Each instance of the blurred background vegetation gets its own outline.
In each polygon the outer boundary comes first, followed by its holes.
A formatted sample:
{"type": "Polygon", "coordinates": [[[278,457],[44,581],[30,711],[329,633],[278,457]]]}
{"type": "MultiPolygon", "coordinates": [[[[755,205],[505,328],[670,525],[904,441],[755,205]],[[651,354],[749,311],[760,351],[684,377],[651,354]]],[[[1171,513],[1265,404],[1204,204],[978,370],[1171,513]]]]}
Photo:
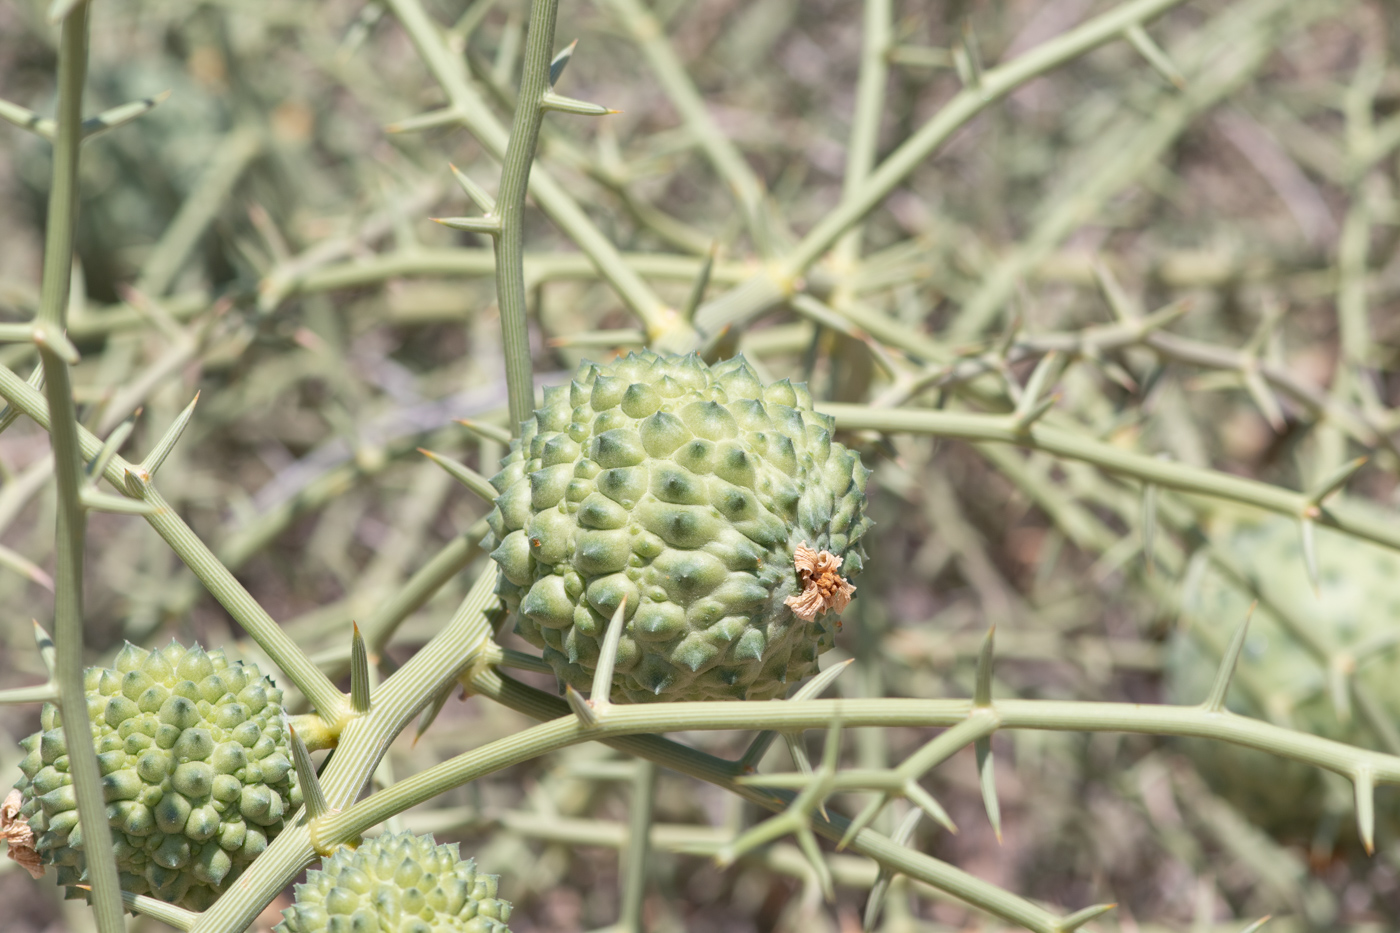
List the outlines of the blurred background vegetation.
{"type": "MultiPolygon", "coordinates": [[[[1400,13],[1392,0],[1191,0],[1150,25],[1148,46],[1117,40],[1022,86],[961,129],[870,215],[861,244],[815,266],[806,283],[836,309],[785,304],[728,339],[768,374],[808,380],[819,400],[944,402],[1007,411],[1036,361],[1063,337],[1180,302],[1165,330],[1091,351],[1069,343],[1054,422],[1120,446],[1303,489],[1352,455],[1373,454],[1348,491],[1389,509],[1397,494],[1400,321],[1400,13]]],[[[452,181],[448,161],[489,188],[499,172],[395,17],[375,2],[97,0],[87,111],[172,92],[148,114],[86,148],[70,335],[84,355],[75,375],[84,422],[102,435],[140,408],[132,447],[145,450],[198,391],[195,420],[161,475],[164,495],[298,641],[343,672],[345,630],[486,511],[416,449],[445,451],[491,475],[503,449],[454,421],[504,424],[506,399],[489,241],[431,223],[430,217],[474,212],[452,181]]],[[[984,629],[997,624],[999,696],[1160,702],[1190,554],[1230,517],[1202,501],[1166,496],[1145,511],[1139,484],[1010,447],[855,433],[874,473],[872,554],[835,655],[857,660],[839,684],[846,696],[966,697],[984,629]]],[[[560,90],[622,111],[607,118],[549,115],[540,159],[663,299],[682,307],[714,243],[711,297],[746,279],[840,203],[861,56],[862,4],[849,0],[565,1],[557,34],[581,42],[560,90]],[[702,99],[708,130],[731,142],[748,168],[721,177],[698,129],[647,58],[656,24],[702,99]]],[[[1141,736],[1021,733],[998,735],[1002,841],[987,824],[970,751],[934,772],[927,783],[962,830],[955,836],[924,823],[916,845],[983,878],[1065,910],[1115,900],[1098,930],[1233,930],[1268,912],[1279,929],[1394,929],[1400,921],[1400,841],[1382,828],[1375,858],[1358,854],[1345,798],[1305,832],[1264,834],[1178,743],[1141,736]]],[[[635,763],[589,744],[469,785],[401,821],[463,843],[517,904],[516,932],[590,930],[614,922],[635,763]]],[[[875,864],[832,853],[838,901],[828,905],[794,845],[782,841],[725,872],[686,848],[727,839],[754,814],[715,788],[660,774],[646,930],[857,930],[875,864]]],[[[896,3],[877,148],[887,154],[976,76],[1112,6],[1092,0],[896,3]]],[[[140,520],[95,514],[89,531],[88,647],[106,661],[124,638],[148,644],[173,635],[226,646],[241,633],[140,520]]],[[[22,419],[0,437],[0,687],[42,678],[28,620],[49,618],[54,506],[46,434],[22,419]]],[[[641,343],[636,318],[554,223],[534,213],[525,239],[537,378],[555,384],[579,361],[641,343]]],[[[0,123],[0,320],[28,320],[36,307],[49,167],[48,143],[0,123]]],[[[425,0],[444,48],[507,123],[527,11],[519,0],[425,0]]],[[[54,94],[55,36],[36,0],[0,4],[0,98],[46,116],[54,94]]],[[[383,781],[522,728],[525,718],[485,703],[452,701],[422,741],[399,741],[383,781]]],[[[84,913],[0,860],[0,901],[14,933],[84,929],[84,913]]],[[[999,929],[959,905],[897,881],[881,922],[889,930],[999,929]]],[[[470,577],[462,573],[379,644],[380,671],[390,671],[445,622],[470,577]]],[[[929,737],[922,729],[865,729],[847,742],[848,763],[880,768],[901,761],[929,737]]],[[[0,707],[0,783],[8,783],[38,710],[0,707]]],[[[732,757],[746,737],[714,734],[686,738],[732,757]]],[[[32,347],[0,346],[0,362],[29,373],[32,347]]],[[[791,767],[779,742],[767,769],[791,767]]]]}

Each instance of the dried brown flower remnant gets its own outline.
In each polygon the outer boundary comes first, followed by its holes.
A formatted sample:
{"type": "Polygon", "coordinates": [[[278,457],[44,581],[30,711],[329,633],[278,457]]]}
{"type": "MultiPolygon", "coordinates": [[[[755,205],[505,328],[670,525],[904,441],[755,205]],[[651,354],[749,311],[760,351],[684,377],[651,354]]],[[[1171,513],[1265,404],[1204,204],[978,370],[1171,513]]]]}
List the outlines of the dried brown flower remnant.
{"type": "Polygon", "coordinates": [[[785,602],[798,618],[808,622],[813,621],[819,613],[828,611],[839,613],[848,605],[856,588],[842,577],[838,572],[843,559],[826,551],[815,551],[804,542],[796,547],[794,563],[804,588],[801,594],[788,597],[785,602]]]}
{"type": "Polygon", "coordinates": [[[23,866],[36,880],[44,875],[44,868],[39,856],[33,845],[33,834],[26,820],[19,817],[23,797],[19,789],[13,789],[0,805],[0,839],[4,839],[8,844],[8,857],[23,866]]]}

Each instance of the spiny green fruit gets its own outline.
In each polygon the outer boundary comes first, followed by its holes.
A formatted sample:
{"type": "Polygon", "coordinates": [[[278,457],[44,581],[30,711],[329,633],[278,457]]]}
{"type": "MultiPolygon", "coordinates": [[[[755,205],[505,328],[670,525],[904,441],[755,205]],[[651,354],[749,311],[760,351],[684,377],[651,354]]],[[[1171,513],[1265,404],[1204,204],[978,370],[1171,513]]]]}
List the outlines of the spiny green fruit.
{"type": "Polygon", "coordinates": [[[308,871],[306,883],[297,885],[294,905],[283,912],[284,920],[274,928],[274,933],[506,933],[512,904],[497,897],[497,876],[477,872],[473,860],[460,860],[457,844],[436,845],[433,837],[405,833],[380,835],[355,849],[340,848],[322,862],[322,869],[308,871]]]}
{"type": "MultiPolygon", "coordinates": [[[[1268,609],[1278,605],[1300,621],[1310,639],[1330,653],[1359,652],[1355,679],[1373,695],[1388,718],[1400,717],[1400,651],[1394,647],[1394,629],[1400,621],[1400,554],[1321,527],[1315,531],[1319,591],[1315,592],[1306,569],[1298,523],[1279,518],[1240,527],[1222,537],[1219,547],[1257,587],[1263,601],[1253,615],[1226,703],[1231,710],[1351,744],[1380,749],[1380,741],[1353,709],[1345,719],[1337,714],[1323,665],[1268,609]]],[[[1285,837],[1308,840],[1328,807],[1329,791],[1320,770],[1262,752],[1217,742],[1193,741],[1186,746],[1211,785],[1255,823],[1285,837]]],[[[1196,587],[1189,587],[1183,613],[1184,628],[1174,635],[1167,655],[1167,694],[1173,703],[1200,703],[1208,694],[1225,646],[1248,612],[1256,594],[1212,566],[1196,587]]],[[[1383,806],[1393,795],[1379,797],[1381,823],[1400,817],[1400,806],[1383,806]]],[[[1337,803],[1349,812],[1350,802],[1342,792],[1337,803]]]]}
{"type": "MultiPolygon", "coordinates": [[[[268,844],[300,802],[281,703],[282,692],[252,664],[228,662],[221,650],[186,649],[173,640],[167,647],[149,652],[128,643],[118,655],[113,669],[90,667],[85,673],[87,700],[122,889],[152,896],[195,910],[204,910],[268,844]]],[[[44,864],[56,867],[58,883],[73,887],[88,878],[67,752],[67,740],[56,705],[46,703],[41,714],[42,731],[23,740],[22,778],[15,786],[22,794],[21,815],[34,833],[34,847],[44,864]]]]}
{"type": "Polygon", "coordinates": [[[527,421],[492,484],[498,492],[488,540],[500,569],[498,592],[517,618],[517,631],[542,651],[563,684],[588,690],[609,621],[624,600],[626,625],[616,659],[613,700],[771,699],[816,670],[818,654],[832,647],[834,633],[864,559],[866,469],[856,454],[832,440],[833,418],[814,411],[807,387],[783,381],[765,386],[742,356],[709,367],[696,356],[660,356],[648,350],[604,365],[583,363],[569,386],[545,388],[544,405],[527,421]]]}

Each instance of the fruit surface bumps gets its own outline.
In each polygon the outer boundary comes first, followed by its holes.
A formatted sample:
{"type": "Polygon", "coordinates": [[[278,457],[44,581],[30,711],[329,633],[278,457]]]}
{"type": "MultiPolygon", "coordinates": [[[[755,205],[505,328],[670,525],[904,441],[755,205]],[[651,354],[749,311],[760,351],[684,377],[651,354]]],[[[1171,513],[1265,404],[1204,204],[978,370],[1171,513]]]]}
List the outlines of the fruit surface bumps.
{"type": "Polygon", "coordinates": [[[772,699],[817,669],[817,654],[832,647],[838,613],[828,611],[804,622],[783,602],[803,591],[793,554],[802,543],[841,559],[845,579],[858,575],[865,558],[861,540],[870,523],[864,514],[867,471],[857,455],[832,439],[833,419],[814,410],[806,386],[783,381],[765,386],[742,356],[709,367],[696,356],[663,356],[643,351],[604,365],[583,363],[569,386],[545,388],[543,406],[527,421],[492,484],[498,492],[488,542],[500,570],[498,592],[516,616],[519,634],[541,649],[562,683],[587,691],[609,621],[623,601],[626,624],[617,656],[612,699],[633,701],[670,700],[772,699]]]}
{"type": "MultiPolygon", "coordinates": [[[[1306,569],[1298,523],[1280,518],[1238,527],[1218,545],[1252,584],[1241,584],[1212,566],[1196,587],[1189,587],[1183,609],[1186,628],[1174,634],[1167,656],[1167,693],[1173,703],[1200,703],[1209,692],[1223,650],[1258,594],[1262,603],[1254,613],[1226,702],[1231,710],[1348,743],[1381,750],[1385,748],[1353,708],[1344,719],[1333,702],[1324,665],[1275,615],[1270,607],[1280,607],[1298,620],[1312,642],[1333,655],[1361,649],[1354,679],[1374,697],[1392,722],[1400,715],[1400,654],[1393,635],[1400,622],[1400,553],[1323,528],[1314,529],[1319,588],[1315,593],[1306,569]]],[[[1328,805],[1330,790],[1318,769],[1250,749],[1204,740],[1188,743],[1191,754],[1212,786],[1260,826],[1304,840],[1310,838],[1328,805]]],[[[1393,794],[1377,795],[1382,825],[1400,815],[1393,794]]],[[[1345,788],[1338,785],[1335,803],[1346,812],[1352,807],[1345,788]]]]}
{"type": "Polygon", "coordinates": [[[497,897],[497,876],[477,872],[473,861],[460,859],[457,844],[436,845],[433,837],[405,833],[380,835],[355,849],[341,848],[323,861],[321,869],[308,871],[306,883],[297,885],[294,905],[283,912],[284,920],[274,928],[274,933],[507,933],[511,904],[497,897]]]}
{"type": "MultiPolygon", "coordinates": [[[[150,652],[127,643],[111,669],[91,667],[84,672],[87,701],[121,885],[126,892],[151,895],[193,910],[204,910],[273,839],[300,802],[281,703],[282,692],[251,663],[229,663],[221,650],[186,649],[173,640],[167,647],[150,652]]],[[[42,731],[23,740],[22,779],[15,785],[23,794],[21,813],[34,833],[35,848],[45,864],[56,867],[59,884],[70,886],[86,882],[87,872],[64,731],[57,706],[46,703],[41,714],[42,731]]]]}

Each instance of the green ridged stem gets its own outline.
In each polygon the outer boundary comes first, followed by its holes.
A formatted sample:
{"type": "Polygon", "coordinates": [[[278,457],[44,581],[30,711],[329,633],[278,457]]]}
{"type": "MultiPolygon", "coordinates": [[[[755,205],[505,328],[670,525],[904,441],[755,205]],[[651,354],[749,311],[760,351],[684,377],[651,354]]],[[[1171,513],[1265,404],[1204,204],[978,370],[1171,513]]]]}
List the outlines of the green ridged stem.
{"type": "MultiPolygon", "coordinates": [[[[289,296],[378,283],[399,276],[436,276],[485,277],[494,274],[494,250],[464,247],[454,248],[415,246],[322,266],[311,270],[286,283],[284,293],[289,296]]],[[[526,278],[532,282],[599,279],[599,271],[587,255],[579,253],[546,253],[525,251],[524,256],[526,278]]],[[[672,281],[693,281],[704,261],[702,257],[628,252],[619,254],[619,260],[637,276],[672,281]]],[[[748,267],[740,261],[716,261],[712,276],[712,282],[731,285],[745,281],[748,267]]],[[[532,177],[540,170],[537,165],[532,177]]]]}
{"type": "MultiPolygon", "coordinates": [[[[658,335],[675,328],[677,315],[627,264],[612,243],[597,227],[563,186],[540,166],[531,171],[529,191],[541,208],[580,249],[644,324],[649,334],[658,335]]],[[[418,0],[386,0],[386,5],[399,21],[428,69],[440,85],[463,122],[490,153],[503,160],[510,135],[492,113],[491,108],[468,81],[460,59],[448,49],[441,30],[429,17],[418,0]]]]}
{"type": "Polygon", "coordinates": [[[618,933],[644,933],[642,923],[647,878],[649,873],[651,841],[650,834],[654,818],[657,766],[649,760],[641,760],[635,763],[636,775],[633,782],[631,807],[628,823],[628,841],[623,859],[621,907],[617,928],[618,933]]]}
{"type": "MultiPolygon", "coordinates": [[[[1218,471],[1167,461],[1128,451],[1094,439],[1038,423],[1019,431],[1012,416],[929,410],[883,409],[834,403],[820,403],[817,409],[835,417],[841,430],[873,430],[888,433],[916,433],[974,441],[1006,443],[1089,463],[1106,471],[1182,492],[1233,501],[1300,520],[1312,505],[1309,495],[1218,471]]],[[[1333,501],[1314,518],[1317,523],[1390,548],[1400,549],[1400,528],[1387,518],[1366,514],[1363,509],[1343,501],[1333,501]]]]}
{"type": "MultiPolygon", "coordinates": [[[[885,91],[889,75],[888,51],[893,41],[891,26],[893,17],[892,0],[866,0],[862,8],[862,47],[842,190],[843,199],[856,197],[860,188],[874,169],[878,151],[879,131],[885,111],[885,91]]],[[[836,244],[834,262],[839,267],[851,268],[858,262],[864,225],[854,224],[836,244]]],[[[843,306],[850,291],[850,276],[845,276],[837,290],[846,292],[833,297],[832,305],[843,306]]]]}
{"type": "Polygon", "coordinates": [[[696,144],[701,148],[713,168],[738,201],[747,227],[761,255],[768,253],[766,226],[770,221],[765,217],[764,186],[740,151],[716,122],[665,34],[664,27],[639,0],[607,0],[606,6],[610,7],[642,52],[661,89],[675,108],[696,144]]]}
{"type": "MultiPolygon", "coordinates": [[[[102,475],[119,489],[155,508],[145,519],[211,593],[303,693],[327,722],[336,723],[350,711],[347,697],[309,659],[148,481],[141,481],[138,467],[118,455],[112,457],[102,475]]],[[[46,430],[50,428],[49,405],[41,395],[7,367],[0,367],[0,395],[46,430]]],[[[84,459],[96,456],[103,446],[102,441],[82,427],[75,424],[79,450],[84,459]]]]}
{"type": "Polygon", "coordinates": [[[56,702],[59,698],[57,684],[49,683],[28,687],[0,690],[0,705],[15,705],[42,702],[56,702]]]}
{"type": "MultiPolygon", "coordinates": [[[[1214,713],[1200,707],[1054,701],[1000,700],[980,713],[966,700],[854,700],[769,703],[687,703],[610,707],[608,718],[589,728],[572,717],[563,701],[485,671],[472,680],[477,691],[538,718],[564,717],[457,757],[407,779],[341,813],[319,822],[315,831],[322,848],[342,842],[391,815],[484,774],[577,741],[596,739],[723,787],[769,807],[782,808],[790,797],[735,783],[734,765],[652,735],[631,734],[697,730],[767,728],[785,731],[826,728],[838,715],[844,726],[954,726],[976,715],[995,715],[1003,728],[1128,732],[1206,737],[1256,748],[1331,770],[1350,778],[1361,773],[1386,783],[1400,783],[1400,757],[1371,752],[1230,713],[1214,713]]],[[[872,830],[862,830],[851,843],[852,849],[1007,919],[1046,933],[1061,929],[1059,919],[1021,899],[936,860],[898,846],[872,830]]],[[[841,838],[847,820],[820,821],[813,815],[814,828],[831,838],[841,838]]]]}
{"type": "MultiPolygon", "coordinates": [[[[491,639],[485,611],[495,606],[493,569],[480,574],[446,628],[373,692],[372,711],[351,719],[341,731],[335,753],[318,780],[325,803],[330,812],[350,807],[370,779],[396,736],[445,686],[449,687],[464,669],[477,662],[491,639]]],[[[196,933],[243,933],[261,910],[302,871],[317,853],[330,851],[319,828],[330,816],[312,823],[301,822],[287,827],[239,879],[239,896],[222,898],[201,916],[193,929],[196,933]],[[320,845],[311,846],[313,826],[320,845]]]]}
{"type": "MultiPolygon", "coordinates": [[[[1052,198],[1043,205],[1038,220],[1019,245],[986,272],[978,289],[968,298],[946,332],[953,341],[967,341],[995,322],[1013,294],[1021,277],[1082,225],[1101,213],[1102,205],[1134,183],[1206,112],[1239,88],[1263,66],[1280,43],[1283,21],[1294,12],[1285,0],[1259,0],[1235,4],[1192,38],[1201,63],[1189,77],[1186,91],[1163,87],[1145,111],[1150,115],[1126,137],[1107,133],[1091,154],[1101,158],[1090,175],[1065,196],[1052,198]]],[[[1319,17],[1329,10],[1328,2],[1309,3],[1296,25],[1301,26],[1311,17],[1319,17]]]]}
{"type": "Polygon", "coordinates": [[[523,264],[524,217],[527,188],[544,113],[542,101],[549,88],[549,64],[554,54],[553,49],[558,0],[532,0],[527,30],[526,53],[513,122],[504,156],[501,179],[495,207],[500,230],[493,236],[496,286],[502,329],[511,430],[515,436],[534,410],[535,397],[527,315],[527,297],[523,264]]]}
{"type": "MultiPolygon", "coordinates": [[[[367,617],[362,628],[369,652],[376,655],[382,652],[402,622],[421,607],[480,554],[479,542],[488,529],[482,518],[445,545],[416,571],[389,597],[367,617]]],[[[319,656],[329,677],[340,677],[350,669],[351,652],[343,646],[336,646],[332,658],[319,656]]]]}
{"type": "Polygon", "coordinates": [[[263,133],[251,124],[234,128],[221,142],[201,177],[144,261],[135,291],[157,298],[167,291],[189,255],[200,242],[204,232],[224,208],[231,192],[246,168],[260,153],[264,145],[263,133]]]}
{"type": "MultiPolygon", "coordinates": [[[[83,567],[86,514],[79,494],[85,479],[81,461],[98,453],[81,454],[68,363],[52,344],[63,337],[71,277],[79,196],[78,173],[82,136],[82,101],[87,69],[89,4],[80,2],[62,21],[58,64],[58,99],[39,315],[34,333],[43,369],[48,408],[56,414],[48,428],[51,437],[57,493],[54,642],[56,646],[55,675],[59,705],[68,734],[86,736],[91,729],[84,683],[83,567]]],[[[126,928],[96,749],[89,741],[69,743],[70,766],[84,839],[94,919],[99,933],[120,933],[126,928]]]]}
{"type": "MultiPolygon", "coordinates": [[[[1152,20],[1183,0],[1131,0],[1039,46],[1009,62],[984,72],[978,88],[965,88],[943,106],[935,116],[889,155],[855,192],[844,198],[838,207],[823,218],[775,268],[758,274],[732,291],[702,306],[696,316],[696,327],[704,335],[716,334],[725,327],[740,324],[778,303],[793,287],[793,283],[853,226],[880,204],[909,173],[925,162],[934,151],[977,115],[1018,87],[1092,49],[1120,37],[1127,28],[1152,20]]],[[[690,349],[689,345],[676,338],[666,343],[668,349],[690,349]]]]}
{"type": "MultiPolygon", "coordinates": [[[[598,740],[647,733],[757,729],[792,732],[827,728],[838,716],[844,727],[953,727],[976,716],[995,715],[1001,729],[1048,729],[1060,731],[1099,731],[1208,738],[1265,751],[1350,777],[1362,769],[1370,772],[1379,783],[1400,784],[1400,756],[1371,751],[1236,714],[1192,706],[1045,700],[998,700],[984,709],[964,700],[858,699],[772,703],[680,702],[667,704],[613,705],[595,726],[585,726],[569,716],[536,728],[541,731],[527,741],[517,735],[496,742],[501,760],[516,764],[526,745],[543,743],[553,748],[584,740],[598,740]]],[[[324,847],[342,843],[388,817],[481,775],[482,761],[491,758],[483,747],[413,775],[351,808],[317,823],[317,838],[324,847]]]]}

